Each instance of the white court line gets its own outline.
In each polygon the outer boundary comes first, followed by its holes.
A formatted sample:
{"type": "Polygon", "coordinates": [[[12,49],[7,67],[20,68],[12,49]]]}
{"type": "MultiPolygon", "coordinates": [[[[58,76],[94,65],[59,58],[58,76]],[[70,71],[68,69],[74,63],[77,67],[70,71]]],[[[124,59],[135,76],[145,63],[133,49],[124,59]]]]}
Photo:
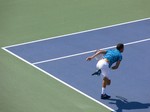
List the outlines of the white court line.
{"type": "MultiPolygon", "coordinates": [[[[94,52],[97,50],[92,50],[90,51],[79,53],[74,54],[60,57],[47,60],[36,62],[31,64],[37,65],[38,64],[49,62],[58,60],[68,58],[82,55],[94,52]]],[[[143,42],[149,41],[150,39],[150,38],[148,38],[146,39],[140,40],[127,43],[124,44],[125,46],[130,45],[137,44],[143,42]]],[[[117,46],[110,46],[112,47],[100,48],[104,50],[114,48],[117,46]]]]}
{"type": "Polygon", "coordinates": [[[114,110],[101,102],[95,99],[81,91],[70,85],[63,81],[51,74],[47,72],[33,64],[29,62],[21,57],[20,57],[12,52],[6,49],[7,48],[1,48],[4,50],[14,56],[26,63],[37,69],[42,72],[56,80],[70,88],[81,94],[86,97],[99,104],[104,107],[113,112],[115,112],[115,110],[114,110]]]}
{"type": "MultiPolygon", "coordinates": [[[[31,63],[21,57],[20,57],[7,49],[7,48],[12,47],[18,46],[22,45],[29,44],[37,42],[39,42],[47,40],[59,38],[62,37],[60,38],[67,36],[78,34],[88,32],[102,29],[109,28],[122,25],[128,24],[136,22],[138,22],[150,19],[150,18],[143,18],[145,19],[136,20],[122,23],[108,26],[103,27],[99,28],[97,28],[89,30],[79,32],[63,35],[59,36],[51,37],[44,39],[33,41],[23,43],[19,44],[12,45],[8,46],[2,47],[2,49],[16,57],[26,63],[41,71],[42,72],[58,81],[72,89],[83,95],[97,103],[103,106],[111,111],[116,111],[106,105],[95,99],[91,97],[79,90],[75,88],[63,81],[54,76],[38,67],[35,65],[33,65],[37,63],[31,63]]],[[[147,41],[149,41],[150,39],[150,38],[142,40],[141,40],[128,43],[124,44],[127,45],[129,45],[142,42],[147,41]]],[[[76,55],[74,56],[86,54],[88,53],[96,51],[94,50],[90,51],[89,51],[81,53],[75,54],[77,55],[73,54],[76,55]]],[[[102,48],[105,49],[113,48],[116,46],[111,46],[113,47],[102,48]]],[[[73,57],[73,55],[69,55],[71,56],[69,57],[73,57]]],[[[69,56],[65,57],[68,58],[69,56]]],[[[64,59],[63,56],[62,59],[64,59]]]]}
{"type": "Polygon", "coordinates": [[[126,22],[113,25],[111,25],[103,27],[92,29],[78,32],[67,34],[53,37],[51,37],[43,39],[32,41],[23,43],[12,45],[6,46],[1,48],[6,48],[18,46],[23,45],[34,43],[43,41],[48,40],[60,38],[73,35],[78,34],[89,32],[98,30],[108,28],[119,26],[128,24],[142,21],[149,20],[150,18],[149,16],[149,18],[145,18],[137,20],[126,22]]]}
{"type": "MultiPolygon", "coordinates": [[[[6,49],[8,48],[3,47],[2,49],[11,54],[19,59],[35,68],[49,76],[65,85],[70,88],[81,94],[86,97],[97,103],[113,112],[115,112],[115,110],[111,108],[97,100],[86,94],[70,85],[54,76],[55,75],[52,75],[49,73],[40,68],[24,59],[20,57],[12,52],[8,50],[6,49]]],[[[131,42],[124,44],[125,45],[130,45],[139,43],[149,41],[150,39],[150,38],[146,38],[148,39],[145,39],[137,41],[131,42]]],[[[82,52],[84,53],[79,53],[80,55],[93,52],[96,50],[91,50],[93,51],[82,52]]],[[[102,48],[104,49],[108,49],[116,47],[114,46],[110,46],[112,47],[102,48]]]]}
{"type": "MultiPolygon", "coordinates": [[[[58,60],[68,58],[82,55],[94,52],[97,50],[92,50],[90,51],[79,53],[74,54],[60,57],[47,60],[36,62],[31,64],[35,64],[33,65],[44,63],[58,60]]],[[[104,49],[110,49],[116,47],[114,46],[110,46],[112,47],[101,48],[104,49]]]]}

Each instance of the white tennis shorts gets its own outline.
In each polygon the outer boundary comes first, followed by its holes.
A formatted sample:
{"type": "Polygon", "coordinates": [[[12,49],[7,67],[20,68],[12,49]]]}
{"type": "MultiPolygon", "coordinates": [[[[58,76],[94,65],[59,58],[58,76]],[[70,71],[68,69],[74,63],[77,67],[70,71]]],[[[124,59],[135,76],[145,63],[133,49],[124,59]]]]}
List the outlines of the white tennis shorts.
{"type": "Polygon", "coordinates": [[[101,69],[101,74],[105,77],[109,78],[109,74],[110,70],[108,62],[107,63],[105,59],[100,59],[102,60],[99,60],[96,66],[97,69],[101,69]]]}

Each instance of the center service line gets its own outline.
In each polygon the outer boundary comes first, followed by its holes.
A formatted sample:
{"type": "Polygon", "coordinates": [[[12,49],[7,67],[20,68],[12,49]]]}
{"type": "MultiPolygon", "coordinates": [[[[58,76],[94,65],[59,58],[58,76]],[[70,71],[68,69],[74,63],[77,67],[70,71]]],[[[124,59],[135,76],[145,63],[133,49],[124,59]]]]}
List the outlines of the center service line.
{"type": "MultiPolygon", "coordinates": [[[[81,52],[83,53],[78,53],[70,55],[60,57],[46,60],[33,63],[31,63],[35,65],[48,62],[55,61],[68,58],[82,55],[94,52],[97,50],[90,50],[92,51],[81,52]]],[[[144,39],[140,40],[127,43],[124,44],[125,46],[130,45],[136,44],[148,41],[150,40],[150,38],[146,38],[148,39],[144,39]]],[[[100,48],[105,50],[108,49],[114,48],[117,46],[112,46],[110,47],[100,48]]]]}

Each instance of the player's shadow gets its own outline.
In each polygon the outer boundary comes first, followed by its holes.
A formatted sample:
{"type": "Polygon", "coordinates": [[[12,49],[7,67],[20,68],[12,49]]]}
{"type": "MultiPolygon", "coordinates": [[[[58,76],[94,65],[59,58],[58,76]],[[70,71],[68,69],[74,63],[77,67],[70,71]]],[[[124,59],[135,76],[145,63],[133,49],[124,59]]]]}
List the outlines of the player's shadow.
{"type": "Polygon", "coordinates": [[[116,112],[123,112],[123,110],[127,110],[140,109],[146,109],[150,107],[150,103],[142,103],[134,101],[128,102],[130,101],[126,101],[128,100],[122,97],[118,96],[117,95],[116,99],[108,99],[112,102],[108,102],[111,104],[115,104],[116,105],[118,109],[117,108],[116,112]]]}

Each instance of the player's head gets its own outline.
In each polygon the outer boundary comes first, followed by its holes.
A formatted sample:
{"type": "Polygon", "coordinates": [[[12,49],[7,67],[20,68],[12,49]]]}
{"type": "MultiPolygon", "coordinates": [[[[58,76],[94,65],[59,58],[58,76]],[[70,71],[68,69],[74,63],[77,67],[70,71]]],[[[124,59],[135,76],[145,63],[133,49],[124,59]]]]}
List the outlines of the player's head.
{"type": "Polygon", "coordinates": [[[117,43],[116,49],[117,49],[121,52],[125,51],[124,50],[124,44],[120,43],[118,45],[117,43]]]}

